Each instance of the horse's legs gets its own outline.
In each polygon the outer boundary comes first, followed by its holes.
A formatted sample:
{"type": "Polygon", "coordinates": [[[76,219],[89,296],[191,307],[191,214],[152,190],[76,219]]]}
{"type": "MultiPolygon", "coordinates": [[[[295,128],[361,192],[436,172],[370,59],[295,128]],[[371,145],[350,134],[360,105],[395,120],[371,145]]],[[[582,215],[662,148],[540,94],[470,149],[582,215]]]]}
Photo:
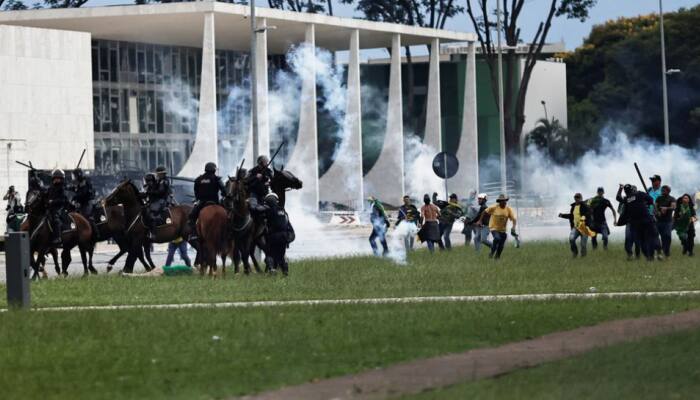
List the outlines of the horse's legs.
{"type": "Polygon", "coordinates": [[[221,277],[223,278],[225,277],[226,267],[226,259],[227,257],[225,253],[221,255],[222,260],[221,277]]]}
{"type": "Polygon", "coordinates": [[[135,248],[128,251],[127,257],[123,271],[127,273],[132,273],[139,249],[138,247],[135,248]]]}
{"type": "Polygon", "coordinates": [[[148,265],[143,265],[146,269],[146,271],[150,271],[156,268],[156,267],[151,257],[150,245],[151,244],[147,243],[143,245],[143,252],[148,263],[148,265]]]}
{"type": "Polygon", "coordinates": [[[118,254],[108,261],[107,269],[107,273],[111,272],[117,260],[123,255],[127,253],[126,249],[120,246],[120,249],[118,254]]]}
{"type": "MultiPolygon", "coordinates": [[[[58,259],[58,251],[54,248],[48,250],[52,257],[57,275],[60,275],[61,272],[58,259]]],[[[46,274],[45,271],[44,274],[46,274]]]]}
{"type": "Polygon", "coordinates": [[[88,276],[89,274],[88,267],[87,250],[82,246],[78,246],[82,263],[84,268],[84,272],[83,276],[88,276]]]}
{"type": "Polygon", "coordinates": [[[64,248],[61,253],[62,271],[63,276],[68,276],[68,267],[72,259],[70,253],[70,249],[66,248],[64,248]]]}
{"type": "Polygon", "coordinates": [[[93,257],[95,249],[95,243],[92,243],[89,248],[88,251],[88,269],[92,274],[96,274],[98,273],[93,264],[93,257]]]}

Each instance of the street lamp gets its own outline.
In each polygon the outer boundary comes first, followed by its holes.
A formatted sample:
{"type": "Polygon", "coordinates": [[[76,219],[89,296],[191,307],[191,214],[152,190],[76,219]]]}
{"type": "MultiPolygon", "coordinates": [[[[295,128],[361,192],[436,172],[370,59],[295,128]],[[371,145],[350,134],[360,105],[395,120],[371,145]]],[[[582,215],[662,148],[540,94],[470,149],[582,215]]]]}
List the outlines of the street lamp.
{"type": "Polygon", "coordinates": [[[664,23],[663,4],[663,0],[659,0],[660,22],[661,47],[662,69],[663,104],[664,130],[664,142],[666,146],[670,145],[669,115],[668,106],[668,99],[667,76],[670,71],[667,70],[666,63],[665,44],[664,23]]]}
{"type": "Polygon", "coordinates": [[[507,180],[506,169],[505,119],[504,112],[503,68],[502,49],[502,21],[500,0],[496,0],[497,8],[497,35],[498,57],[498,91],[499,95],[498,104],[499,109],[500,147],[500,168],[501,192],[506,193],[507,180]]]}
{"type": "Polygon", "coordinates": [[[549,121],[547,109],[546,103],[543,99],[541,102],[541,103],[544,109],[545,119],[545,120],[549,121]]]}

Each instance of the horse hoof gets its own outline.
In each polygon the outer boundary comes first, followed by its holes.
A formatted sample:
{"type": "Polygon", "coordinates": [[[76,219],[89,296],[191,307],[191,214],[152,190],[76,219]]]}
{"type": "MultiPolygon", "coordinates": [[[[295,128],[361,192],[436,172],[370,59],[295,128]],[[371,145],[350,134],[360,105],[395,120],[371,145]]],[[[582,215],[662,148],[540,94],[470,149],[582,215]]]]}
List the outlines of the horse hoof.
{"type": "Polygon", "coordinates": [[[93,275],[97,275],[98,273],[98,272],[94,267],[90,267],[89,270],[89,272],[93,275]]]}

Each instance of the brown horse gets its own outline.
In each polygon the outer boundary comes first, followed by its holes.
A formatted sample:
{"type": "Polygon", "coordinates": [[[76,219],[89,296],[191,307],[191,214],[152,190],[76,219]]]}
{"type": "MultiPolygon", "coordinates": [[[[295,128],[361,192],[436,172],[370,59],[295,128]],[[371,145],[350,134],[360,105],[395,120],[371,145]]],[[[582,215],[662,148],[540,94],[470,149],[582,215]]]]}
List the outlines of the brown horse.
{"type": "Polygon", "coordinates": [[[232,253],[233,249],[233,242],[228,228],[229,216],[225,208],[219,205],[215,204],[203,208],[197,220],[196,228],[199,239],[198,254],[197,258],[201,264],[200,269],[201,276],[208,270],[209,275],[217,274],[217,256],[221,256],[222,260],[222,276],[225,276],[225,267],[227,255],[232,253]]]}
{"type": "Polygon", "coordinates": [[[250,274],[250,266],[249,259],[253,259],[253,265],[258,273],[262,272],[254,256],[251,251],[254,247],[255,231],[256,225],[251,216],[249,207],[247,201],[248,196],[243,182],[230,177],[226,184],[226,195],[224,201],[224,205],[229,213],[229,223],[234,246],[233,247],[232,256],[234,263],[234,272],[239,273],[239,262],[242,261],[244,266],[244,273],[250,274]]]}
{"type": "MultiPolygon", "coordinates": [[[[149,231],[143,221],[143,206],[140,191],[131,180],[124,180],[104,200],[104,205],[108,207],[122,205],[124,210],[123,217],[126,228],[123,233],[128,254],[124,268],[124,272],[133,273],[133,267],[138,255],[146,249],[145,256],[150,266],[154,267],[148,248],[152,242],[159,243],[166,243],[179,238],[187,238],[189,234],[188,217],[192,207],[188,205],[180,205],[169,207],[169,222],[156,228],[156,236],[154,240],[150,240],[148,236],[149,231]]],[[[114,218],[108,214],[107,219],[114,218]]]]}
{"type": "MultiPolygon", "coordinates": [[[[52,236],[47,216],[45,192],[32,192],[27,200],[26,206],[27,218],[23,223],[21,229],[29,233],[30,241],[31,264],[34,271],[33,280],[39,276],[39,265],[45,258],[46,254],[51,252],[55,247],[52,243],[52,236]]],[[[77,246],[79,249],[84,269],[84,276],[90,273],[97,274],[96,269],[88,263],[88,254],[92,252],[94,245],[92,239],[93,231],[89,222],[79,213],[72,212],[68,214],[72,223],[71,229],[60,233],[62,247],[61,256],[61,272],[64,276],[68,276],[68,267],[72,261],[71,250],[77,246]]]]}

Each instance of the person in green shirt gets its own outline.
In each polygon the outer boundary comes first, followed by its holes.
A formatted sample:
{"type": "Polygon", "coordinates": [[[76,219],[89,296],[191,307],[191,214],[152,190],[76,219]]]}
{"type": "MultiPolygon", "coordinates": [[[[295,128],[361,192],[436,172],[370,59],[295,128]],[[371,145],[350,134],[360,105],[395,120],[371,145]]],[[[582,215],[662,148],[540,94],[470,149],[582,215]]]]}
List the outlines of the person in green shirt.
{"type": "Polygon", "coordinates": [[[439,223],[440,233],[446,249],[448,250],[452,249],[450,237],[453,227],[454,222],[465,214],[459,203],[458,196],[453,192],[449,197],[448,202],[442,207],[439,219],[439,223]]]}
{"type": "Polygon", "coordinates": [[[694,225],[697,220],[696,213],[693,202],[689,194],[684,194],[678,201],[678,203],[674,211],[673,218],[674,228],[681,242],[683,250],[682,254],[684,255],[693,256],[695,232],[695,228],[694,225]]]}

